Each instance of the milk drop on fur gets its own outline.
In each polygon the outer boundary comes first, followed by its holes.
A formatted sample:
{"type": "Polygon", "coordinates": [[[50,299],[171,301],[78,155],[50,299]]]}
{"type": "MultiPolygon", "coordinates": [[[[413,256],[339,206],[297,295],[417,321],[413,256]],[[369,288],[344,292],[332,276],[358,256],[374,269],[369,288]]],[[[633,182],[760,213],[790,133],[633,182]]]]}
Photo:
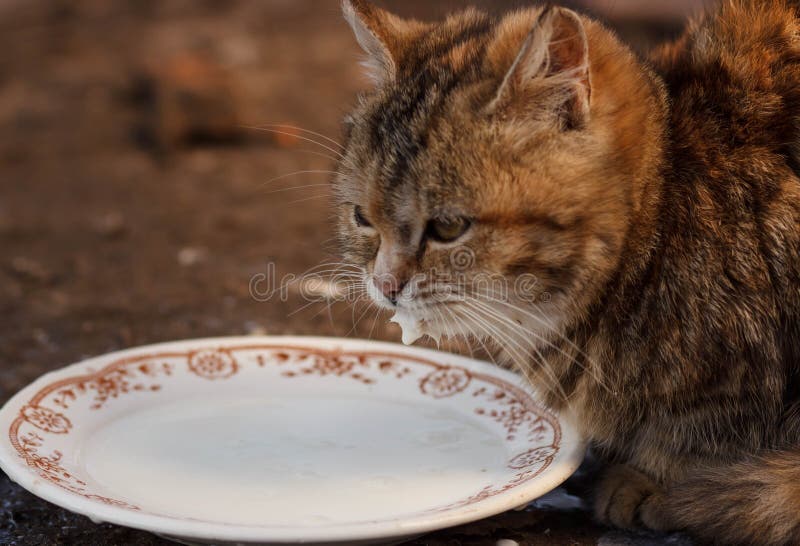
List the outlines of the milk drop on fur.
{"type": "Polygon", "coordinates": [[[400,325],[402,332],[402,342],[406,345],[411,345],[421,338],[426,333],[422,331],[423,321],[415,318],[408,313],[399,309],[389,321],[400,325]]]}

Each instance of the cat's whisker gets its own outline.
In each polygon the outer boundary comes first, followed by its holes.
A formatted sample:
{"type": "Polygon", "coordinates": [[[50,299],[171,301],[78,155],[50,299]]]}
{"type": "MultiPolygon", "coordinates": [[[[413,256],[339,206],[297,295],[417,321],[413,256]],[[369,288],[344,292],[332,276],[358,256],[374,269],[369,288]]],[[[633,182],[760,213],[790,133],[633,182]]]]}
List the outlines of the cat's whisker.
{"type": "Polygon", "coordinates": [[[358,287],[359,279],[357,276],[351,276],[332,274],[328,277],[320,276],[310,276],[291,281],[285,284],[284,289],[292,288],[298,290],[302,295],[315,296],[321,296],[327,299],[337,299],[351,292],[353,288],[358,287]]]}
{"type": "Polygon", "coordinates": [[[343,298],[328,297],[323,300],[318,299],[313,301],[288,315],[291,316],[316,303],[325,303],[325,307],[312,316],[312,319],[316,318],[320,314],[325,311],[331,312],[332,305],[340,301],[354,301],[356,302],[366,294],[366,290],[360,278],[353,281],[348,281],[346,284],[346,291],[343,298]]]}
{"type": "Polygon", "coordinates": [[[278,134],[306,141],[314,144],[331,152],[340,160],[344,158],[343,154],[340,151],[333,148],[320,142],[304,136],[295,133],[262,127],[257,127],[244,125],[243,128],[251,130],[269,132],[274,134],[278,134]]]}
{"type": "Polygon", "coordinates": [[[530,332],[540,340],[556,350],[576,364],[582,369],[591,375],[594,380],[602,387],[610,391],[606,385],[602,377],[599,376],[596,368],[600,367],[581,349],[562,333],[550,322],[528,311],[523,308],[513,304],[504,299],[497,298],[487,295],[483,295],[483,298],[494,303],[505,306],[517,311],[530,318],[537,321],[548,329],[560,339],[564,341],[577,352],[578,355],[583,357],[590,366],[587,366],[578,361],[574,356],[569,354],[562,348],[538,334],[534,332],[530,332]]]}
{"type": "Polygon", "coordinates": [[[295,176],[306,174],[335,174],[341,174],[336,171],[320,169],[321,170],[301,170],[277,176],[266,181],[261,183],[260,186],[266,186],[275,182],[295,176]]]}
{"type": "Polygon", "coordinates": [[[264,124],[257,127],[260,129],[281,129],[283,128],[291,130],[300,131],[304,133],[319,137],[338,147],[343,151],[345,148],[341,143],[330,137],[324,134],[307,129],[298,126],[283,124],[264,124]]]}
{"type": "Polygon", "coordinates": [[[458,329],[470,353],[470,357],[473,358],[475,357],[474,351],[472,345],[470,341],[470,335],[469,330],[466,324],[450,309],[445,307],[445,309],[453,322],[458,329]]]}
{"type": "Polygon", "coordinates": [[[361,277],[361,274],[357,272],[351,272],[330,270],[328,271],[323,271],[305,274],[302,276],[290,281],[290,283],[303,282],[305,281],[316,280],[323,282],[331,282],[338,279],[344,281],[361,277]]]}
{"type": "MultiPolygon", "coordinates": [[[[359,282],[361,275],[354,273],[349,273],[337,271],[333,271],[326,275],[326,272],[308,274],[286,281],[279,287],[273,290],[273,294],[278,291],[282,291],[295,286],[307,287],[309,290],[322,289],[323,285],[335,288],[343,285],[347,286],[353,283],[359,282]],[[313,287],[312,283],[320,283],[313,287]]],[[[335,290],[330,291],[335,292],[335,290]]]]}
{"type": "MultiPolygon", "coordinates": [[[[434,309],[437,313],[437,317],[435,320],[435,325],[437,332],[441,331],[445,331],[447,326],[446,324],[446,320],[442,313],[438,309],[436,306],[434,309]]],[[[439,335],[435,338],[437,349],[441,351],[441,335],[439,335]]]]}
{"type": "Polygon", "coordinates": [[[482,314],[482,310],[471,307],[468,302],[460,302],[467,306],[467,308],[463,307],[459,310],[466,314],[475,324],[479,328],[493,338],[502,338],[503,341],[510,341],[514,350],[509,352],[519,361],[524,362],[529,359],[525,356],[527,352],[524,347],[502,334],[500,330],[494,327],[482,314]],[[522,352],[517,352],[517,349],[522,352]]]}
{"type": "Polygon", "coordinates": [[[326,245],[326,244],[334,242],[337,238],[337,236],[333,236],[335,237],[332,237],[322,241],[320,244],[321,245],[326,245]]]}
{"type": "Polygon", "coordinates": [[[354,270],[364,272],[364,268],[356,265],[343,262],[337,262],[334,261],[330,262],[324,262],[316,265],[307,271],[311,272],[320,267],[336,267],[343,270],[346,269],[354,270]]]}
{"type": "MultiPolygon", "coordinates": [[[[573,363],[577,365],[592,376],[598,384],[605,388],[607,388],[601,377],[597,376],[594,370],[588,368],[582,364],[572,355],[566,352],[560,347],[546,338],[534,331],[530,331],[508,318],[501,312],[492,308],[492,313],[499,319],[503,319],[506,323],[532,335],[539,341],[547,346],[552,348],[559,352],[573,363]]],[[[503,300],[492,300],[496,303],[504,303],[503,300]]],[[[544,359],[537,349],[537,351],[543,361],[544,359]]],[[[489,305],[484,302],[483,305],[489,305]]]]}
{"type": "Polygon", "coordinates": [[[518,369],[529,382],[533,383],[530,376],[528,367],[523,364],[529,361],[529,355],[525,348],[515,341],[513,337],[504,333],[500,329],[496,328],[482,315],[480,310],[472,309],[472,310],[461,307],[460,311],[466,315],[478,328],[482,330],[487,337],[503,348],[503,352],[509,356],[514,367],[518,369]]]}
{"type": "Polygon", "coordinates": [[[319,195],[313,196],[308,198],[292,201],[286,204],[291,205],[292,205],[310,201],[321,198],[330,198],[330,195],[326,194],[321,194],[319,195]]]}
{"type": "Polygon", "coordinates": [[[375,315],[372,322],[372,325],[369,332],[368,339],[372,340],[373,333],[381,313],[381,308],[377,306],[374,306],[376,310],[375,315]]]}
{"type": "Polygon", "coordinates": [[[313,150],[303,149],[296,149],[295,151],[301,153],[309,154],[324,158],[329,161],[338,163],[339,159],[335,157],[325,153],[313,150]]]}
{"type": "MultiPolygon", "coordinates": [[[[490,332],[490,336],[513,344],[517,350],[512,351],[514,363],[529,380],[531,375],[526,365],[529,361],[531,351],[535,352],[542,368],[556,387],[561,391],[562,397],[566,400],[566,394],[560,386],[560,382],[535,343],[528,342],[527,338],[530,334],[543,343],[550,344],[548,340],[533,332],[529,332],[523,327],[487,304],[479,301],[475,298],[467,299],[467,295],[460,291],[460,286],[440,282],[436,282],[427,287],[432,295],[447,292],[447,299],[453,302],[459,302],[472,309],[472,313],[466,312],[477,325],[490,332]],[[499,327],[490,326],[484,315],[488,316],[504,325],[509,332],[504,333],[499,327]]],[[[446,321],[445,331],[447,336],[452,338],[455,326],[452,321],[446,321]]],[[[469,334],[459,324],[459,332],[466,341],[469,349],[475,355],[469,342],[469,334]]],[[[444,307],[452,317],[452,309],[444,307]]],[[[572,360],[571,355],[567,355],[564,351],[560,351],[572,360]]],[[[556,349],[561,350],[556,346],[551,344],[556,349]]]]}
{"type": "MultiPolygon", "coordinates": [[[[287,318],[294,316],[296,314],[301,312],[306,309],[312,305],[319,303],[327,302],[329,306],[336,301],[334,298],[325,298],[324,300],[320,299],[316,299],[309,302],[304,305],[288,314],[287,318]]],[[[352,297],[352,294],[357,294],[360,292],[355,292],[350,294],[352,297]]],[[[318,316],[319,312],[313,316],[315,317],[318,316]]],[[[363,289],[362,292],[366,292],[363,289]]]]}
{"type": "Polygon", "coordinates": [[[447,344],[452,351],[453,345],[457,338],[454,332],[454,326],[451,321],[444,317],[443,316],[443,320],[445,331],[445,336],[449,343],[447,344]]]}
{"type": "Polygon", "coordinates": [[[277,189],[266,192],[266,195],[285,192],[301,190],[301,189],[318,188],[323,187],[330,188],[330,184],[325,183],[321,184],[310,184],[277,189]]]}
{"type": "MultiPolygon", "coordinates": [[[[342,300],[334,298],[327,298],[325,302],[324,308],[311,317],[312,320],[321,314],[322,312],[327,311],[329,315],[331,322],[333,319],[331,313],[332,305],[342,300]]],[[[347,293],[347,296],[344,301],[349,301],[349,299],[357,298],[361,298],[366,294],[366,290],[364,288],[356,286],[352,286],[353,291],[347,293]]]]}
{"type": "MultiPolygon", "coordinates": [[[[438,305],[434,308],[443,308],[454,321],[456,321],[464,327],[460,329],[472,351],[472,345],[469,340],[473,339],[478,343],[486,354],[496,366],[497,364],[492,353],[483,341],[482,336],[474,334],[473,329],[470,325],[469,321],[460,315],[458,306],[450,305],[438,305]]],[[[439,303],[451,303],[454,301],[446,298],[439,303]]],[[[453,285],[444,285],[445,288],[453,288],[453,285]]],[[[440,289],[439,284],[435,288],[440,289]]]]}
{"type": "MultiPolygon", "coordinates": [[[[359,317],[357,321],[354,321],[351,329],[346,333],[344,337],[347,337],[354,333],[360,323],[373,306],[374,305],[371,298],[366,298],[367,304],[366,308],[359,317]]],[[[353,308],[355,311],[355,304],[353,308]]],[[[353,313],[353,317],[356,315],[353,313]]]]}
{"type": "MultiPolygon", "coordinates": [[[[580,362],[574,355],[568,353],[561,347],[534,331],[529,332],[539,341],[549,347],[551,347],[560,353],[572,363],[576,365],[586,372],[603,388],[611,392],[609,388],[607,387],[603,378],[599,376],[593,365],[595,363],[567,338],[557,330],[553,328],[552,332],[561,339],[563,339],[575,348],[579,355],[583,355],[591,367],[588,367],[580,362]]],[[[492,302],[517,307],[502,300],[494,299],[492,302]]],[[[505,317],[504,313],[496,312],[500,316],[505,317]]],[[[520,308],[516,308],[522,312],[524,311],[520,308]]],[[[508,319],[510,323],[514,323],[508,319]]],[[[530,316],[535,317],[535,315],[530,316]]]]}
{"type": "Polygon", "coordinates": [[[307,303],[301,307],[293,311],[287,315],[287,319],[301,312],[311,306],[318,303],[324,303],[320,300],[316,300],[307,303]]]}
{"type": "MultiPolygon", "coordinates": [[[[473,299],[461,302],[477,311],[482,309],[484,313],[488,315],[492,318],[506,324],[510,332],[505,332],[498,327],[489,326],[496,337],[502,341],[504,345],[511,343],[522,351],[524,358],[517,357],[515,364],[517,369],[522,372],[526,379],[531,380],[529,364],[530,356],[530,351],[520,344],[525,342],[526,335],[530,333],[503,315],[493,310],[489,307],[473,299]],[[519,333],[521,338],[519,342],[515,341],[516,337],[511,332],[515,332],[519,333]]],[[[531,350],[536,353],[541,369],[545,372],[552,382],[551,389],[557,389],[562,399],[566,401],[568,398],[558,378],[553,370],[548,365],[542,354],[533,343],[528,342],[531,350]]],[[[488,321],[484,322],[488,327],[488,321]]]]}
{"type": "Polygon", "coordinates": [[[351,314],[351,320],[352,328],[346,333],[344,337],[347,337],[355,328],[355,319],[356,307],[360,300],[360,296],[359,298],[354,299],[350,306],[351,314]]]}

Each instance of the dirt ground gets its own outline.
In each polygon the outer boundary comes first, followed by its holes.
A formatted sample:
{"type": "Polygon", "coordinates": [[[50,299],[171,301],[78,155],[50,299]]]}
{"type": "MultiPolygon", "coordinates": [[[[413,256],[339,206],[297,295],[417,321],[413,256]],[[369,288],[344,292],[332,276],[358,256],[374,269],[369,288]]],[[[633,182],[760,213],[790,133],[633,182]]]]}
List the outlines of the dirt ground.
{"type": "MultiPolygon", "coordinates": [[[[336,257],[324,171],[273,179],[297,171],[333,170],[332,150],[303,141],[297,134],[277,135],[241,127],[274,124],[296,125],[339,138],[339,121],[365,83],[357,63],[359,53],[334,0],[136,0],[108,2],[104,0],[0,0],[0,404],[40,374],[86,357],[127,347],[172,339],[243,334],[303,334],[353,336],[397,340],[397,332],[372,312],[354,326],[359,315],[346,306],[335,306],[330,317],[320,303],[306,307],[299,295],[259,303],[250,294],[250,279],[274,264],[277,275],[302,272],[336,257]]],[[[163,540],[151,535],[89,522],[37,499],[15,486],[0,472],[0,543],[20,545],[91,544],[162,544],[163,540]]],[[[596,527],[584,511],[563,512],[537,508],[438,533],[414,543],[436,545],[493,544],[495,539],[510,538],[522,544],[625,544],[634,538],[596,527]]],[[[395,0],[383,3],[405,14],[431,18],[466,3],[454,0],[435,2],[395,0]]],[[[653,21],[615,21],[623,35],[642,45],[676,27],[653,21]]],[[[522,2],[486,1],[473,3],[499,11],[522,2]]],[[[659,543],[659,538],[639,537],[647,543],[659,543]]]]}

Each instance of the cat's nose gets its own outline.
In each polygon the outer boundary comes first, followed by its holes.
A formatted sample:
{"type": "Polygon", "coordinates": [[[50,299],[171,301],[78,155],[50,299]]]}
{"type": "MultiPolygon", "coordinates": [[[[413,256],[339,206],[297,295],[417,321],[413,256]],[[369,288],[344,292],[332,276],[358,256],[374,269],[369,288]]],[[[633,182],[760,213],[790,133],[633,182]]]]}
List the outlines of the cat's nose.
{"type": "Polygon", "coordinates": [[[390,275],[382,278],[374,277],[373,281],[376,287],[393,305],[397,305],[398,298],[408,281],[399,281],[393,276],[390,275]]]}

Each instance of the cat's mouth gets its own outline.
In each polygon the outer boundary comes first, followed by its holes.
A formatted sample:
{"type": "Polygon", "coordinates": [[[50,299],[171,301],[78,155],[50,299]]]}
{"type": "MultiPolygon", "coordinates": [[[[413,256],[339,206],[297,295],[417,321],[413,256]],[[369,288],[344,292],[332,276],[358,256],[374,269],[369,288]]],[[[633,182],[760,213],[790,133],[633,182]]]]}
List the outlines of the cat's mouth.
{"type": "Polygon", "coordinates": [[[411,282],[394,300],[389,300],[375,287],[373,283],[368,281],[366,285],[368,294],[377,306],[395,313],[389,321],[400,326],[402,333],[402,342],[407,345],[411,345],[426,335],[439,343],[443,334],[443,316],[442,311],[436,308],[447,299],[438,294],[430,293],[420,285],[411,282]]]}

